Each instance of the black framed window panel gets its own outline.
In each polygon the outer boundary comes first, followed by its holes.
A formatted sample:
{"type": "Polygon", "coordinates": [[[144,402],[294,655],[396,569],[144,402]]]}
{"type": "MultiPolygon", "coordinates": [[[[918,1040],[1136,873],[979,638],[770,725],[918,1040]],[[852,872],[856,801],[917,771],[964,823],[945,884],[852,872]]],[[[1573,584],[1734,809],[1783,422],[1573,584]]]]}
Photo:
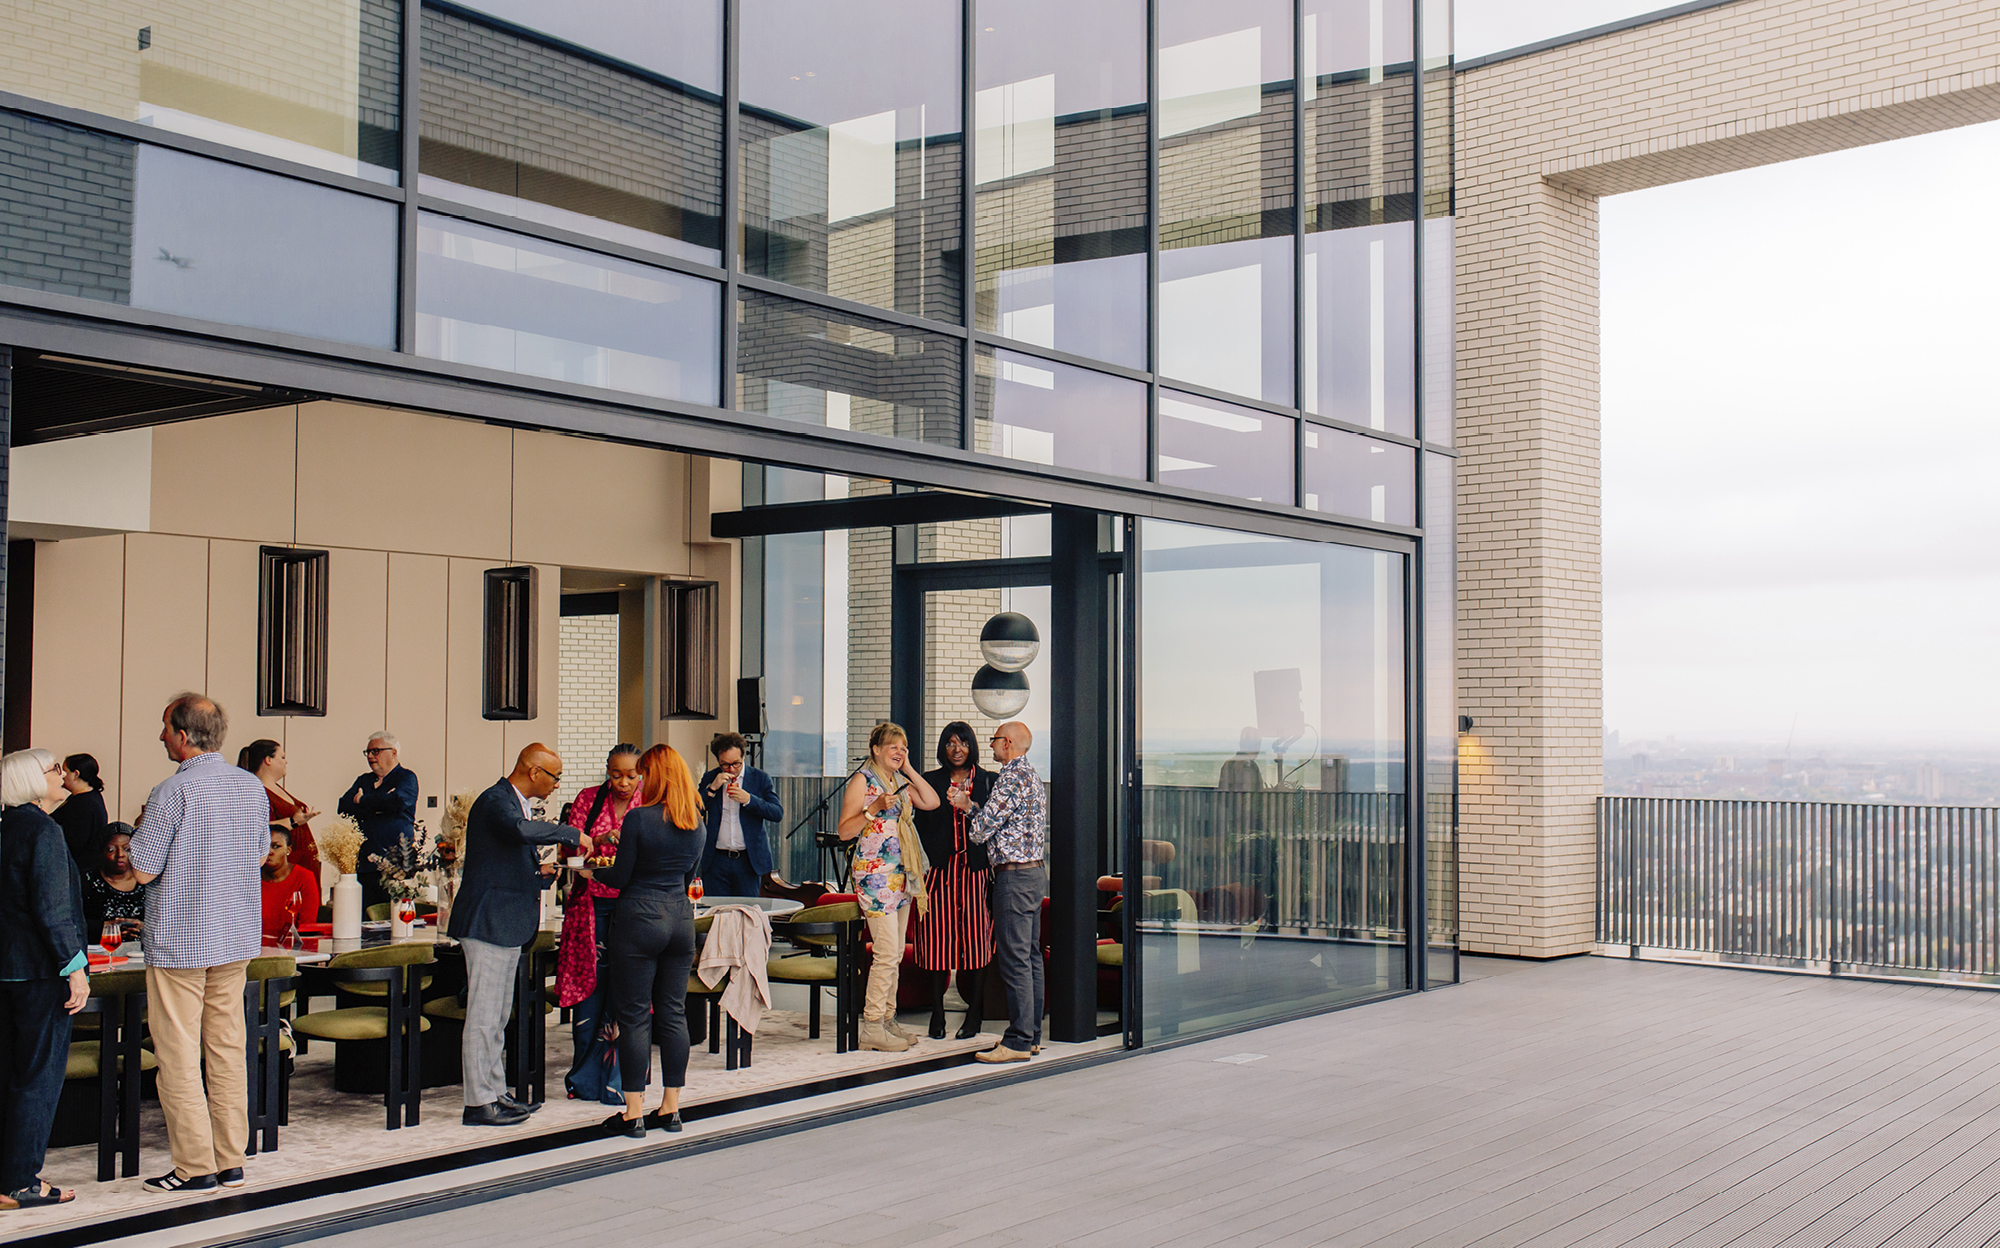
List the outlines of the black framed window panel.
{"type": "Polygon", "coordinates": [[[1423,453],[1424,533],[1421,575],[1423,729],[1423,823],[1426,908],[1429,936],[1428,978],[1432,984],[1456,982],[1456,956],[1459,940],[1458,803],[1458,754],[1456,686],[1456,629],[1455,460],[1446,454],[1423,453]]]}
{"type": "Polygon", "coordinates": [[[975,115],[977,259],[974,327],[1027,344],[1138,368],[1147,367],[1147,9],[1144,0],[1105,0],[1082,6],[1055,0],[978,0],[975,115]]]}
{"type": "Polygon", "coordinates": [[[264,20],[232,20],[210,7],[184,3],[112,8],[97,4],[9,5],[0,10],[0,83],[23,95],[390,186],[400,178],[402,0],[319,0],[311,4],[259,5],[264,20]]]}
{"type": "Polygon", "coordinates": [[[525,720],[538,718],[538,569],[530,565],[487,569],[484,576],[484,610],[482,716],[490,720],[525,720]]]}
{"type": "Polygon", "coordinates": [[[328,673],[328,597],[330,558],[328,551],[265,546],[260,548],[257,697],[259,715],[323,716],[327,713],[328,673]]]}
{"type": "Polygon", "coordinates": [[[1420,38],[1423,44],[1422,119],[1424,220],[1421,252],[1422,438],[1446,446],[1454,444],[1455,378],[1455,140],[1456,96],[1453,66],[1451,0],[1422,0],[1420,38]]]}
{"type": "Polygon", "coordinates": [[[745,272],[883,308],[955,324],[963,317],[963,8],[933,0],[854,0],[840,5],[808,0],[756,0],[741,5],[738,136],[742,268],[745,272]]]}
{"type": "Polygon", "coordinates": [[[1158,370],[1163,378],[1285,406],[1294,403],[1293,323],[1295,226],[1293,6],[1283,0],[1249,0],[1222,6],[1203,0],[1158,0],[1158,183],[1159,205],[1158,370]]]}
{"type": "Polygon", "coordinates": [[[715,719],[720,717],[720,592],[718,582],[666,582],[661,583],[662,648],[660,705],[663,719],[715,719]]]}
{"type": "Polygon", "coordinates": [[[611,0],[568,0],[560,5],[520,0],[472,0],[467,6],[427,7],[422,34],[420,192],[532,222],[702,263],[721,264],[723,0],[661,0],[640,6],[611,0]]]}
{"type": "Polygon", "coordinates": [[[740,410],[832,427],[953,447],[962,446],[962,342],[952,337],[846,313],[746,288],[738,293],[736,399],[740,410]]]}
{"type": "Polygon", "coordinates": [[[1306,412],[1408,436],[1415,436],[1416,376],[1415,244],[1416,126],[1411,0],[1305,0],[1302,21],[1306,85],[1303,111],[1306,209],[1301,279],[1302,333],[1301,402],[1306,412]]]}

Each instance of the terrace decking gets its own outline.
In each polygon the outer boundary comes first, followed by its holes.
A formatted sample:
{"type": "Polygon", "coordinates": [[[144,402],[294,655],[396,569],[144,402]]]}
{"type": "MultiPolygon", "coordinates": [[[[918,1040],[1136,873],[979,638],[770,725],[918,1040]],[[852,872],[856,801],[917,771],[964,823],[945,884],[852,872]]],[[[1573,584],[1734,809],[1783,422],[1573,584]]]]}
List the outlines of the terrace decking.
{"type": "Polygon", "coordinates": [[[1543,964],[1467,960],[1466,985],[988,1090],[320,1241],[341,1248],[373,1248],[386,1240],[493,1248],[559,1239],[600,1248],[668,1242],[723,1246],[799,1243],[982,1246],[1411,1245],[1978,1245],[2000,1233],[2000,998],[1987,992],[1586,958],[1543,964]]]}

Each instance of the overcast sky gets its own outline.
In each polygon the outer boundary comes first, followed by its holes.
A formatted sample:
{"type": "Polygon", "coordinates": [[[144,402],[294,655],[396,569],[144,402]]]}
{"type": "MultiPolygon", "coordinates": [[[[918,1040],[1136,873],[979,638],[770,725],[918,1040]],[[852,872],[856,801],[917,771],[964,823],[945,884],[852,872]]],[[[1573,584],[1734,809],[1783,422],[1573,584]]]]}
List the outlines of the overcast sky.
{"type": "MultiPolygon", "coordinates": [[[[2000,228],[2000,124],[1988,124],[1605,199],[1601,205],[1605,724],[1623,735],[1785,741],[1796,715],[1798,751],[1826,744],[2000,748],[2000,548],[2000,409],[1991,374],[2000,355],[2000,228]]],[[[1458,56],[1474,56],[1661,7],[1604,0],[1457,0],[1458,56]]]]}

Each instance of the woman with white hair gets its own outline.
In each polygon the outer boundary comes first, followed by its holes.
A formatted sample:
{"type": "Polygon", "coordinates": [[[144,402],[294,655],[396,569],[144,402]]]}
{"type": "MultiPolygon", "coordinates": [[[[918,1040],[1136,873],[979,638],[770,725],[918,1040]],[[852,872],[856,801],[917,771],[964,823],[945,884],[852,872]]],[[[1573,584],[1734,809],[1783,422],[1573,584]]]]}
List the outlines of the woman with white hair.
{"type": "Polygon", "coordinates": [[[39,1178],[67,1063],[72,1017],[87,1003],[89,987],[80,877],[60,827],[49,814],[65,797],[63,769],[54,753],[32,748],[0,757],[0,920],[0,1076],[6,1094],[0,1100],[0,1210],[43,1206],[74,1201],[75,1190],[56,1189],[39,1178]]]}

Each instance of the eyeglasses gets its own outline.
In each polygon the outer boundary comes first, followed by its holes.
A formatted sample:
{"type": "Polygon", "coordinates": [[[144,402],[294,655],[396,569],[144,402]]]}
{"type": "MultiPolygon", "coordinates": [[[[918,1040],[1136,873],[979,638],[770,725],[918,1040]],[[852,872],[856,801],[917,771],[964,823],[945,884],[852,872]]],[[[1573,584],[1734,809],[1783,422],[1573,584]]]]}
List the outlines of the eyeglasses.
{"type": "Polygon", "coordinates": [[[396,747],[372,747],[364,749],[363,753],[365,757],[372,758],[378,754],[395,752],[396,747]]]}
{"type": "Polygon", "coordinates": [[[538,765],[530,764],[530,770],[539,771],[546,776],[553,782],[560,783],[561,777],[561,772],[552,772],[538,765]]]}
{"type": "Polygon", "coordinates": [[[59,762],[49,767],[44,769],[43,775],[60,775],[66,773],[66,767],[59,762]]]}

